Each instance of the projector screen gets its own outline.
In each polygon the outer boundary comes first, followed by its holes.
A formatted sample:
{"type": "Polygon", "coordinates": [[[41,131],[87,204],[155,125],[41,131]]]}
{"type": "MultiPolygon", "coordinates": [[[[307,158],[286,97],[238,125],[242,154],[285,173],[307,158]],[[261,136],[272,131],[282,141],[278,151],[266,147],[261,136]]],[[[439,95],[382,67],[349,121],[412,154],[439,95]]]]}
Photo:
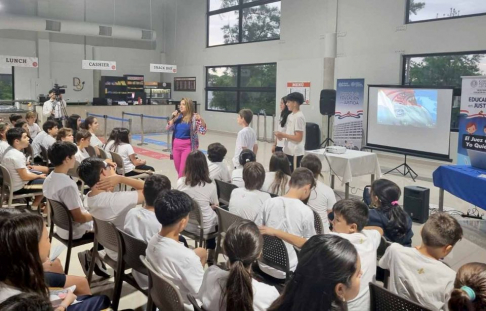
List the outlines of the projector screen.
{"type": "Polygon", "coordinates": [[[427,154],[433,156],[449,158],[450,126],[453,95],[453,89],[416,88],[395,86],[370,86],[368,92],[367,131],[367,145],[385,148],[391,148],[427,154]]]}

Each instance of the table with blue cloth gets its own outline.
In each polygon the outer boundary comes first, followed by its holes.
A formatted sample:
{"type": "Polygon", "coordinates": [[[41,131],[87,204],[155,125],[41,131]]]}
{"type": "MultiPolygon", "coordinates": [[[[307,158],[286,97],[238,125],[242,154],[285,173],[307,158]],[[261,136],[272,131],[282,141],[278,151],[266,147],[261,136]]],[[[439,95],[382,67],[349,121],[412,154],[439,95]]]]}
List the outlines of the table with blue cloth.
{"type": "Polygon", "coordinates": [[[436,169],[433,174],[433,180],[434,186],[440,188],[439,201],[439,211],[443,211],[444,199],[444,190],[476,206],[486,210],[486,170],[476,168],[469,165],[444,165],[436,169]]]}

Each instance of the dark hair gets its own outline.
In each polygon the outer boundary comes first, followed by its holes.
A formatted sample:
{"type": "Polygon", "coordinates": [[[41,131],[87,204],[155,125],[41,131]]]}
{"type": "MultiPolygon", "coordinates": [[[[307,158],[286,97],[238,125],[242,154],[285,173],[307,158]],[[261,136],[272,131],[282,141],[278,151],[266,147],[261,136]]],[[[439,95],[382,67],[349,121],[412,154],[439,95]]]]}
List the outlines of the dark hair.
{"type": "Polygon", "coordinates": [[[241,109],[239,112],[239,116],[244,119],[247,124],[249,125],[252,121],[253,116],[253,112],[249,109],[241,109]]]}
{"type": "Polygon", "coordinates": [[[245,150],[242,150],[239,156],[239,161],[240,165],[244,166],[246,163],[251,162],[255,162],[256,160],[256,156],[254,152],[252,150],[248,149],[243,149],[245,150]]]}
{"type": "Polygon", "coordinates": [[[27,121],[26,120],[22,118],[23,119],[20,119],[17,121],[16,122],[14,126],[14,127],[21,128],[26,124],[27,124],[27,121]]]}
{"type": "Polygon", "coordinates": [[[5,130],[11,125],[4,122],[0,122],[0,138],[7,140],[6,139],[6,132],[5,130]]]}
{"type": "Polygon", "coordinates": [[[295,169],[291,176],[290,183],[290,187],[293,188],[300,188],[310,184],[311,188],[311,189],[315,187],[316,183],[313,173],[308,169],[306,168],[300,167],[296,169],[295,169]]]}
{"type": "Polygon", "coordinates": [[[84,129],[79,129],[81,130],[78,130],[75,137],[76,143],[78,143],[82,140],[80,139],[87,139],[91,137],[92,135],[89,131],[84,129]]]}
{"type": "Polygon", "coordinates": [[[154,205],[156,217],[159,222],[163,226],[169,226],[174,224],[179,221],[183,218],[187,216],[197,205],[195,201],[185,193],[177,190],[170,190],[164,193],[160,193],[155,200],[154,205]]]}
{"type": "Polygon", "coordinates": [[[358,266],[358,254],[355,247],[347,240],[339,236],[333,235],[315,235],[306,242],[299,253],[299,261],[292,279],[288,282],[283,292],[280,296],[267,310],[272,311],[302,310],[311,311],[345,310],[346,306],[345,302],[341,301],[336,294],[335,289],[337,284],[341,283],[348,287],[352,285],[352,277],[357,272],[358,266]]]}
{"type": "Polygon", "coordinates": [[[213,143],[209,145],[207,150],[208,158],[211,162],[222,162],[227,153],[227,150],[222,144],[218,143],[213,143]]]}
{"type": "Polygon", "coordinates": [[[0,222],[0,261],[0,282],[4,282],[8,281],[12,286],[18,289],[22,292],[33,292],[39,294],[48,299],[48,290],[44,278],[44,272],[41,259],[39,253],[39,243],[42,237],[44,226],[44,222],[41,215],[30,213],[22,213],[20,214],[13,214],[8,217],[1,217],[0,222]]]}
{"type": "Polygon", "coordinates": [[[117,128],[117,131],[112,131],[114,136],[114,142],[110,149],[112,150],[110,151],[117,152],[118,150],[118,146],[122,144],[130,144],[130,142],[129,137],[130,133],[129,129],[125,128],[117,128]]]}
{"type": "Polygon", "coordinates": [[[10,115],[9,118],[10,122],[13,123],[20,119],[22,119],[22,115],[15,113],[14,113],[10,115]]]}
{"type": "Polygon", "coordinates": [[[58,123],[54,121],[50,120],[48,120],[44,122],[42,128],[43,126],[43,130],[47,133],[48,133],[48,131],[53,129],[54,127],[58,127],[58,123]]]}
{"type": "Polygon", "coordinates": [[[77,124],[77,120],[81,118],[80,116],[76,114],[72,114],[66,121],[66,124],[65,124],[67,128],[71,128],[73,131],[73,135],[75,135],[75,134],[79,129],[77,124]]]}
{"type": "Polygon", "coordinates": [[[7,311],[52,311],[53,309],[52,305],[49,299],[40,295],[36,293],[27,292],[25,293],[21,293],[17,295],[12,296],[0,304],[0,310],[7,311]]]}
{"type": "Polygon", "coordinates": [[[61,141],[63,137],[64,138],[67,137],[69,133],[73,134],[73,130],[69,128],[63,128],[59,129],[56,139],[57,141],[61,141]]]}
{"type": "Polygon", "coordinates": [[[6,136],[7,141],[10,146],[13,146],[15,140],[19,140],[20,141],[22,137],[22,133],[23,134],[27,132],[22,128],[19,128],[15,127],[8,130],[6,136]]]}
{"type": "Polygon", "coordinates": [[[143,193],[145,198],[145,202],[147,206],[153,206],[156,199],[159,194],[163,192],[171,190],[171,182],[165,175],[154,174],[145,179],[143,193]]]}
{"type": "Polygon", "coordinates": [[[225,286],[222,290],[220,309],[225,310],[253,311],[253,299],[254,295],[252,285],[252,278],[251,274],[248,270],[261,254],[263,246],[263,239],[256,224],[249,220],[244,219],[233,223],[227,230],[223,244],[223,248],[229,262],[229,274],[225,286]],[[223,307],[226,303],[226,308],[223,307]]]}
{"type": "Polygon", "coordinates": [[[185,184],[194,187],[200,185],[204,186],[207,183],[211,183],[212,181],[209,176],[209,170],[205,155],[199,150],[195,150],[190,152],[186,160],[185,171],[184,170],[185,176],[185,184]]]}
{"type": "Polygon", "coordinates": [[[360,201],[351,199],[345,199],[341,200],[334,204],[333,209],[334,215],[339,214],[345,220],[348,225],[355,223],[357,226],[357,230],[361,231],[368,222],[369,212],[368,206],[364,203],[360,201]]]}
{"type": "Polygon", "coordinates": [[[116,127],[112,129],[108,138],[103,146],[104,149],[108,144],[111,141],[115,141],[117,135],[119,130],[120,130],[120,127],[116,127]]]}
{"type": "Polygon", "coordinates": [[[286,96],[287,100],[287,102],[290,101],[294,101],[301,105],[303,104],[305,100],[303,94],[299,92],[295,92],[291,93],[286,96]]]}
{"type": "Polygon", "coordinates": [[[89,130],[89,126],[94,123],[94,120],[97,119],[93,116],[88,116],[80,126],[82,129],[89,130]]]}
{"type": "Polygon", "coordinates": [[[106,167],[106,163],[101,159],[93,157],[90,157],[83,160],[78,167],[77,172],[79,177],[84,183],[90,187],[92,187],[98,183],[100,179],[100,175],[102,170],[106,167]]]}
{"type": "Polygon", "coordinates": [[[322,163],[321,161],[316,155],[312,154],[307,154],[301,161],[301,167],[304,167],[310,169],[316,179],[320,176],[322,177],[322,172],[321,174],[322,168],[322,163]]]}
{"type": "Polygon", "coordinates": [[[265,170],[261,163],[255,162],[249,162],[244,166],[243,171],[243,180],[245,184],[245,188],[248,190],[259,190],[262,188],[265,178],[265,170]]]}
{"type": "Polygon", "coordinates": [[[78,149],[73,143],[69,142],[56,142],[51,146],[49,147],[48,152],[48,157],[50,161],[54,166],[58,166],[62,165],[64,161],[67,157],[72,158],[77,153],[78,149]]]}
{"type": "Polygon", "coordinates": [[[460,225],[456,219],[450,215],[442,212],[438,213],[432,214],[424,225],[421,232],[422,240],[424,244],[429,247],[442,247],[450,245],[454,246],[463,236],[463,231],[460,225]]]}
{"type": "Polygon", "coordinates": [[[457,272],[453,290],[448,304],[449,310],[471,311],[482,310],[486,304],[486,264],[475,262],[464,264],[457,272]],[[470,288],[474,291],[476,297],[472,302],[469,296],[465,291],[461,289],[464,285],[470,288]]]}
{"type": "Polygon", "coordinates": [[[275,172],[275,177],[271,185],[270,184],[269,192],[279,195],[284,195],[286,187],[289,181],[291,173],[289,160],[285,154],[280,151],[276,151],[271,157],[269,167],[269,172],[275,172]]]}
{"type": "Polygon", "coordinates": [[[401,195],[400,187],[395,183],[386,179],[378,179],[371,184],[371,195],[377,196],[380,203],[378,207],[386,216],[388,220],[385,230],[391,234],[388,234],[393,240],[402,238],[407,233],[408,229],[407,218],[408,216],[401,206],[397,204],[393,205],[392,202],[398,201],[401,195]]]}
{"type": "Polygon", "coordinates": [[[285,127],[287,120],[288,116],[292,113],[291,112],[288,108],[286,104],[287,102],[287,98],[285,95],[281,100],[283,101],[285,108],[281,111],[280,118],[280,125],[281,127],[285,127]]]}

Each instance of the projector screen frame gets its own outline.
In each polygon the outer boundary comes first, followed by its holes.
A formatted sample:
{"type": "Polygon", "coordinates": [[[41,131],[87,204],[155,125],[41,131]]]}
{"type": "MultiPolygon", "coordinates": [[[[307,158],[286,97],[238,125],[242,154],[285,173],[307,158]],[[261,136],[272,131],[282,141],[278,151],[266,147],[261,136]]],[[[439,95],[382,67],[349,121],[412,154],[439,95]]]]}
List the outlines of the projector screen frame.
{"type": "MultiPolygon", "coordinates": [[[[454,87],[450,86],[440,86],[422,85],[418,86],[412,85],[398,85],[376,84],[368,84],[367,104],[366,117],[366,143],[363,149],[367,149],[380,151],[393,153],[425,158],[435,160],[447,162],[451,162],[453,161],[450,157],[450,129],[449,132],[449,141],[448,154],[446,155],[410,149],[399,148],[383,145],[376,144],[372,144],[368,143],[369,127],[369,108],[370,88],[375,87],[409,89],[448,89],[454,92],[454,87]]],[[[453,97],[451,97],[450,109],[452,110],[453,104],[453,97]]],[[[450,125],[450,119],[449,122],[450,125]]]]}

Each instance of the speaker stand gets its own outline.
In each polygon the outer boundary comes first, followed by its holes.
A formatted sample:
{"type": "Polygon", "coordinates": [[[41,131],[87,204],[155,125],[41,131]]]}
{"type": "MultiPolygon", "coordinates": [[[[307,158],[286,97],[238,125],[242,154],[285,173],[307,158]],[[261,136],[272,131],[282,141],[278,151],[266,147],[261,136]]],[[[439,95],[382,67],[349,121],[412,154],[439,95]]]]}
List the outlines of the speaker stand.
{"type": "Polygon", "coordinates": [[[331,115],[327,115],[328,119],[327,126],[327,138],[323,141],[319,147],[320,148],[324,148],[331,145],[331,141],[333,145],[334,143],[334,142],[330,137],[330,121],[331,115]]]}
{"type": "Polygon", "coordinates": [[[415,180],[418,176],[418,175],[407,163],[407,156],[405,153],[405,162],[394,168],[384,173],[384,175],[388,174],[395,170],[403,176],[405,176],[410,175],[410,176],[415,183],[417,181],[415,180]],[[403,167],[403,172],[399,169],[402,167],[403,167]]]}

